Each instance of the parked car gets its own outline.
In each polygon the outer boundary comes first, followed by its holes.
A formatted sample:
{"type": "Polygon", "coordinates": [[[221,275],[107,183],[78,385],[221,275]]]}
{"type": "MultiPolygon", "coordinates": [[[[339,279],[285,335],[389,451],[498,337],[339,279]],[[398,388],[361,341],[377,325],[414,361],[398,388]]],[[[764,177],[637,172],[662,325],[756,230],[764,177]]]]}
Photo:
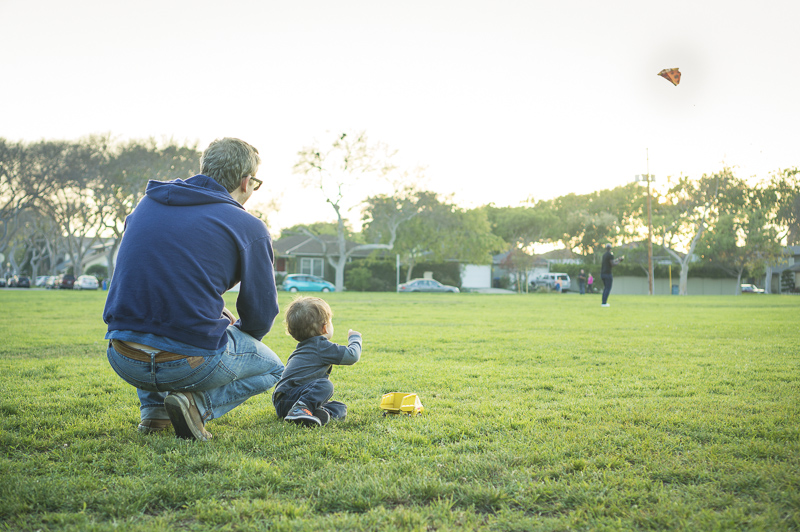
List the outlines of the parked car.
{"type": "Polygon", "coordinates": [[[34,284],[35,284],[36,287],[43,287],[48,278],[48,276],[37,276],[34,284]]]}
{"type": "Polygon", "coordinates": [[[759,288],[752,284],[741,284],[741,292],[744,293],[765,293],[764,289],[759,288]]]}
{"type": "Polygon", "coordinates": [[[5,278],[4,277],[0,277],[0,287],[6,287],[6,285],[7,283],[5,278]]]}
{"type": "Polygon", "coordinates": [[[13,275],[9,280],[7,284],[11,287],[30,288],[31,286],[30,280],[27,276],[17,275],[13,275]]]}
{"type": "Polygon", "coordinates": [[[81,275],[74,281],[73,288],[75,290],[97,290],[99,287],[99,282],[97,278],[93,276],[89,275],[81,275]]]}
{"type": "Polygon", "coordinates": [[[291,274],[286,276],[282,285],[283,290],[292,292],[305,291],[311,291],[330,292],[335,291],[335,286],[331,283],[319,277],[305,274],[291,274]]]}
{"type": "Polygon", "coordinates": [[[70,274],[66,274],[59,277],[58,287],[61,289],[72,289],[74,285],[75,279],[74,275],[70,274]]]}
{"type": "Polygon", "coordinates": [[[445,285],[433,279],[415,279],[399,285],[399,292],[460,292],[459,288],[455,287],[456,286],[445,285]]]}
{"type": "Polygon", "coordinates": [[[49,276],[45,282],[44,287],[47,289],[55,289],[59,287],[60,280],[60,276],[49,276]]]}
{"type": "Polygon", "coordinates": [[[545,287],[552,290],[556,290],[556,285],[560,283],[560,288],[562,292],[566,292],[570,290],[571,286],[571,280],[568,274],[564,273],[552,272],[550,273],[540,274],[531,281],[531,288],[536,289],[541,287],[545,287]]]}

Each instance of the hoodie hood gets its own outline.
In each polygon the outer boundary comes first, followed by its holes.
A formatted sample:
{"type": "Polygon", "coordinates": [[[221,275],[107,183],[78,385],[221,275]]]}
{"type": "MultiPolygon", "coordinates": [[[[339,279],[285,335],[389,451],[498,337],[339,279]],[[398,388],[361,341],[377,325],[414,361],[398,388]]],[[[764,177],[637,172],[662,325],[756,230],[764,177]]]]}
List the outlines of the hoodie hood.
{"type": "Polygon", "coordinates": [[[185,180],[177,179],[170,181],[160,181],[150,180],[147,185],[146,192],[147,197],[161,204],[172,206],[191,206],[218,203],[227,203],[245,209],[230,194],[225,188],[210,177],[200,174],[185,180]]]}

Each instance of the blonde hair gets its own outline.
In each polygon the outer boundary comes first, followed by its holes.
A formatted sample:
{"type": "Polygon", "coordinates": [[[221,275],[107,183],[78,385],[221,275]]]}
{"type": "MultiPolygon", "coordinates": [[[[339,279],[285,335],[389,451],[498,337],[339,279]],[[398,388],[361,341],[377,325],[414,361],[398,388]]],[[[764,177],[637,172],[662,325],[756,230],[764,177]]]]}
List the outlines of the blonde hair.
{"type": "Polygon", "coordinates": [[[331,308],[323,299],[314,297],[300,297],[291,302],[285,312],[285,321],[288,334],[298,341],[302,341],[322,334],[326,325],[333,315],[331,308]]]}

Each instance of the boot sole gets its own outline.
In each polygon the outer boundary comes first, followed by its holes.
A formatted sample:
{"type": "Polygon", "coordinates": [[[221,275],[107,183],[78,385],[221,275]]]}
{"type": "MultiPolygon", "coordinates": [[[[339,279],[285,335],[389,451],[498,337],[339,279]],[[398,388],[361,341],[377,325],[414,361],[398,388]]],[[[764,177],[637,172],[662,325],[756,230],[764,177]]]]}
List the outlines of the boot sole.
{"type": "Polygon", "coordinates": [[[183,394],[171,394],[166,397],[164,404],[175,431],[176,436],[185,439],[192,439],[200,441],[206,441],[210,439],[203,434],[202,428],[198,428],[191,422],[190,411],[190,402],[183,394]]]}

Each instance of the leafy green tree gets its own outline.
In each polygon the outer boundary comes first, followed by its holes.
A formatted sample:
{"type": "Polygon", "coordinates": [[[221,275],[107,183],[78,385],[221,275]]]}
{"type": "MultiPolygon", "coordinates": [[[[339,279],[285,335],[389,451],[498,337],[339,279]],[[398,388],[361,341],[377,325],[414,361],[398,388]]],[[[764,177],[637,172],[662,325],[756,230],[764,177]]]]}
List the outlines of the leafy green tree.
{"type": "Polygon", "coordinates": [[[722,185],[717,188],[717,219],[713,230],[705,233],[698,249],[706,260],[728,273],[737,277],[736,294],[740,292],[740,285],[744,272],[762,272],[782,258],[782,248],[780,244],[777,226],[773,222],[775,215],[775,193],[769,187],[753,186],[731,174],[726,176],[722,185]]]}
{"type": "Polygon", "coordinates": [[[763,271],[767,262],[774,260],[775,256],[780,256],[781,248],[778,242],[775,228],[764,225],[763,213],[754,212],[742,218],[729,214],[722,214],[715,225],[714,230],[705,233],[698,250],[702,257],[712,264],[737,278],[736,293],[740,293],[740,285],[743,275],[746,271],[757,272],[763,271]]]}
{"type": "MultiPolygon", "coordinates": [[[[281,235],[304,234],[316,236],[325,236],[323,235],[333,236],[337,235],[338,229],[338,224],[329,222],[315,222],[308,224],[298,224],[281,230],[281,235]]],[[[357,240],[361,236],[355,233],[349,223],[345,220],[345,235],[348,240],[357,240]]]]}
{"type": "Polygon", "coordinates": [[[657,233],[662,247],[679,267],[679,295],[688,295],[688,275],[698,245],[705,232],[714,225],[720,215],[720,205],[723,209],[732,202],[724,197],[732,198],[736,196],[737,181],[734,177],[730,168],[725,168],[717,173],[709,175],[704,174],[700,179],[694,180],[681,175],[657,203],[658,207],[653,217],[654,233],[657,233]]]}
{"type": "Polygon", "coordinates": [[[786,236],[787,246],[800,245],[800,168],[795,167],[777,172],[773,175],[768,189],[773,195],[775,210],[775,221],[781,229],[782,236],[786,236]]]}
{"type": "Polygon", "coordinates": [[[534,244],[550,242],[557,234],[557,228],[560,220],[552,210],[550,203],[541,201],[530,207],[497,207],[490,205],[484,208],[492,225],[493,232],[505,241],[513,248],[524,250],[529,250],[534,244]]]}
{"type": "Polygon", "coordinates": [[[402,263],[406,266],[406,282],[412,279],[415,266],[421,262],[432,263],[447,261],[457,261],[462,263],[483,264],[490,263],[493,252],[504,248],[504,242],[491,232],[491,226],[484,209],[465,210],[439,198],[437,194],[427,191],[416,191],[409,189],[402,199],[377,196],[367,199],[365,213],[369,220],[364,229],[367,240],[381,241],[386,239],[386,220],[391,218],[381,213],[389,207],[405,214],[405,222],[398,228],[392,251],[400,255],[402,263]]]}
{"type": "Polygon", "coordinates": [[[634,236],[642,209],[642,192],[634,183],[612,189],[598,191],[582,195],[570,194],[553,199],[551,210],[559,221],[556,240],[562,241],[566,247],[588,257],[596,254],[608,242],[619,243],[634,236]]]}

